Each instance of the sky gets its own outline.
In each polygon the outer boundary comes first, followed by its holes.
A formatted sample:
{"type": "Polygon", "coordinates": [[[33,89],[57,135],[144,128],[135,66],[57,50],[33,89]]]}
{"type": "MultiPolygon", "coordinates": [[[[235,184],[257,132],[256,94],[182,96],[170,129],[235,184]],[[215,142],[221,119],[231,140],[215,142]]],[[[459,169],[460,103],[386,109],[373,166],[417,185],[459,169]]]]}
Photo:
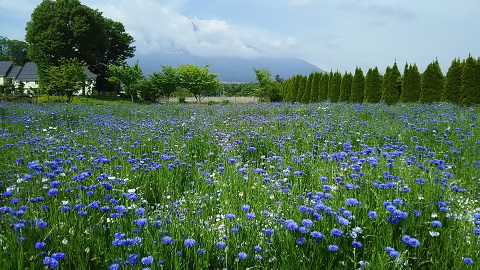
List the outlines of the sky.
{"type": "MultiPolygon", "coordinates": [[[[378,67],[381,73],[396,62],[402,73],[405,63],[416,64],[421,72],[434,60],[438,60],[445,75],[454,58],[466,59],[470,53],[475,58],[480,57],[480,31],[479,0],[278,0],[81,0],[82,4],[103,12],[104,16],[123,23],[128,33],[134,37],[137,55],[158,52],[178,53],[185,52],[200,56],[235,56],[247,58],[258,57],[296,57],[311,63],[326,71],[354,72],[357,66],[365,72],[370,68],[378,67]]],[[[0,0],[0,35],[11,39],[24,40],[26,24],[35,8],[43,0],[0,0]]]]}

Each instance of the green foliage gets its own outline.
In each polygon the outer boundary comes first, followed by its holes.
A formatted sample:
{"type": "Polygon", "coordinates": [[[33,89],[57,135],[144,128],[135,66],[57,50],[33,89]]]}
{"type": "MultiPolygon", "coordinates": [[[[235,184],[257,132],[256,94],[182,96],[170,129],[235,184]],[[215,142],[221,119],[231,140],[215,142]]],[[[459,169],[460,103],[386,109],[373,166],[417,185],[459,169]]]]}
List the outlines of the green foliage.
{"type": "Polygon", "coordinates": [[[352,85],[353,75],[350,73],[345,72],[344,77],[343,75],[340,87],[340,96],[338,101],[341,102],[348,102],[350,98],[352,85]]]}
{"type": "Polygon", "coordinates": [[[302,96],[301,102],[307,104],[305,103],[309,103],[311,94],[312,81],[313,81],[314,74],[312,71],[308,77],[306,83],[305,89],[302,96]]]}
{"type": "Polygon", "coordinates": [[[323,74],[320,80],[319,88],[319,92],[318,101],[320,102],[329,100],[328,99],[329,83],[330,79],[333,75],[332,71],[328,74],[323,74]]]}
{"type": "Polygon", "coordinates": [[[15,87],[11,79],[9,78],[5,78],[4,83],[4,84],[0,86],[3,88],[0,88],[1,94],[4,95],[12,95],[14,93],[15,87]]]}
{"type": "Polygon", "coordinates": [[[79,91],[85,87],[87,76],[84,72],[85,62],[82,61],[75,58],[71,59],[67,59],[60,61],[58,65],[54,66],[51,66],[45,71],[46,75],[44,85],[50,94],[56,94],[65,95],[70,102],[73,94],[79,91]]]}
{"type": "Polygon", "coordinates": [[[124,86],[124,90],[126,94],[130,95],[132,102],[138,97],[138,90],[137,88],[139,84],[144,78],[142,70],[138,64],[138,60],[132,67],[125,61],[121,61],[118,66],[114,65],[110,65],[108,68],[111,76],[109,79],[110,81],[124,86]]]}
{"type": "Polygon", "coordinates": [[[387,67],[384,79],[383,86],[382,100],[386,102],[389,105],[397,103],[399,101],[401,89],[401,75],[398,69],[396,61],[392,67],[387,67]]]}
{"type": "Polygon", "coordinates": [[[341,72],[337,71],[336,72],[335,71],[331,77],[330,77],[328,89],[328,100],[332,102],[338,102],[340,94],[340,89],[342,78],[341,72]]]}
{"type": "Polygon", "coordinates": [[[364,102],[369,103],[376,103],[380,101],[381,100],[382,90],[382,82],[380,74],[377,67],[373,68],[375,69],[369,69],[365,77],[364,99],[364,102]]]}
{"type": "Polygon", "coordinates": [[[256,88],[257,90],[254,96],[258,97],[261,102],[265,101],[267,99],[272,102],[277,102],[283,100],[280,92],[281,86],[279,80],[272,80],[271,73],[268,68],[264,68],[259,70],[254,68],[257,83],[256,88]]]}
{"type": "Polygon", "coordinates": [[[18,65],[21,66],[28,62],[27,51],[27,43],[22,41],[14,40],[9,40],[8,38],[0,36],[0,61],[12,61],[14,65],[18,65]]]}
{"type": "Polygon", "coordinates": [[[310,95],[310,100],[309,102],[313,103],[318,102],[319,93],[320,81],[323,73],[317,72],[314,73],[313,81],[311,86],[310,95]]]}
{"type": "Polygon", "coordinates": [[[203,68],[195,65],[187,64],[183,64],[178,68],[178,72],[179,84],[183,87],[191,92],[198,102],[200,102],[201,97],[205,95],[205,93],[213,89],[218,89],[221,85],[220,81],[215,79],[218,75],[209,72],[208,68],[208,64],[203,68]]]}
{"type": "Polygon", "coordinates": [[[405,66],[400,97],[400,102],[417,102],[419,99],[421,87],[421,76],[415,63],[412,67],[412,65],[406,65],[405,66]]]}
{"type": "Polygon", "coordinates": [[[465,106],[469,106],[473,104],[480,104],[480,61],[475,59],[470,55],[465,61],[461,78],[462,83],[461,88],[462,97],[461,104],[465,106]]]}
{"type": "Polygon", "coordinates": [[[36,7],[31,16],[31,21],[27,22],[26,33],[26,41],[28,45],[28,57],[37,64],[41,85],[45,78],[47,69],[51,66],[57,66],[62,59],[71,59],[75,58],[86,63],[90,70],[97,75],[97,89],[102,90],[103,83],[107,74],[107,66],[112,65],[117,65],[123,60],[132,57],[135,50],[130,44],[134,41],[132,37],[126,33],[122,24],[103,17],[100,11],[92,9],[81,4],[79,0],[44,0],[36,7]]]}
{"type": "Polygon", "coordinates": [[[461,91],[462,83],[462,75],[463,69],[462,62],[458,59],[454,59],[450,67],[447,72],[446,77],[443,95],[442,100],[456,104],[460,104],[462,100],[463,95],[461,91]]]}
{"type": "Polygon", "coordinates": [[[429,103],[434,102],[441,101],[444,85],[444,79],[438,60],[436,60],[429,64],[426,69],[422,75],[420,96],[419,98],[419,102],[424,103],[429,103]]]}
{"type": "Polygon", "coordinates": [[[151,74],[149,79],[151,88],[151,93],[150,100],[154,100],[160,96],[164,96],[167,101],[170,96],[174,93],[179,85],[178,69],[170,66],[162,66],[162,72],[155,72],[151,74]]]}
{"type": "Polygon", "coordinates": [[[364,87],[365,83],[364,82],[365,80],[363,72],[361,68],[357,67],[356,68],[355,73],[352,80],[351,93],[349,101],[352,103],[362,103],[364,98],[364,87]]]}
{"type": "Polygon", "coordinates": [[[306,87],[307,81],[307,77],[302,75],[301,77],[300,75],[299,81],[297,93],[295,100],[295,102],[301,102],[302,100],[303,95],[306,87]]]}

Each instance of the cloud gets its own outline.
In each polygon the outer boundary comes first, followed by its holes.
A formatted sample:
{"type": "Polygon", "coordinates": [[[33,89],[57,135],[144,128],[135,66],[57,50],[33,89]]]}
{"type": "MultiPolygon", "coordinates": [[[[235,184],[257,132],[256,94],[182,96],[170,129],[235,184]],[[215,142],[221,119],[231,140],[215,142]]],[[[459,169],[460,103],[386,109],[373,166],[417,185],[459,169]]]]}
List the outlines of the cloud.
{"type": "Polygon", "coordinates": [[[173,53],[186,52],[200,56],[210,56],[215,55],[230,56],[253,57],[267,55],[278,55],[295,45],[295,37],[275,35],[262,30],[245,28],[231,24],[227,21],[213,18],[203,19],[196,17],[189,18],[176,10],[181,10],[180,5],[174,1],[167,1],[167,4],[156,2],[152,0],[141,0],[129,1],[125,0],[115,1],[94,2],[90,5],[102,11],[105,16],[124,23],[126,29],[136,40],[137,53],[146,54],[157,51],[165,51],[173,53]]]}

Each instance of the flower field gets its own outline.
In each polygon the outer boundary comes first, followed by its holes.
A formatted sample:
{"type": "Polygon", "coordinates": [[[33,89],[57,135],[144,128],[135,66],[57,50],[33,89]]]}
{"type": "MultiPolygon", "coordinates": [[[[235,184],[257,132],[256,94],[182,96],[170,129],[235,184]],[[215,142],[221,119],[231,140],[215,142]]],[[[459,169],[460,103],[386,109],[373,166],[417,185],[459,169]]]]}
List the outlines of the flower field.
{"type": "Polygon", "coordinates": [[[149,105],[93,105],[0,103],[0,269],[393,269],[478,269],[480,262],[480,107],[467,108],[446,104],[423,105],[345,104],[319,103],[315,104],[149,105]]]}

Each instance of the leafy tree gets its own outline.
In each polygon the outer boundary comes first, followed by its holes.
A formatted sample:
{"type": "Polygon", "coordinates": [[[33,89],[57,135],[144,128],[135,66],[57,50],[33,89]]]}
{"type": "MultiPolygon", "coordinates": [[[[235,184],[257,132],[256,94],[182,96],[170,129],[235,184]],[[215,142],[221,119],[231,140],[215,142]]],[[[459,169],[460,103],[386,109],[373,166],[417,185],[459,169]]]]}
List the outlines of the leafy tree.
{"type": "Polygon", "coordinates": [[[5,95],[10,95],[14,93],[15,87],[11,79],[7,78],[4,82],[4,84],[0,86],[3,87],[0,89],[2,94],[5,95]]]}
{"type": "Polygon", "coordinates": [[[364,101],[364,102],[369,103],[376,103],[380,101],[382,93],[382,79],[377,67],[373,68],[375,69],[369,69],[365,77],[364,101]]]}
{"type": "Polygon", "coordinates": [[[58,65],[54,66],[50,66],[45,72],[47,76],[44,83],[47,87],[47,91],[49,91],[49,93],[53,93],[65,95],[70,102],[72,97],[72,95],[84,88],[88,76],[84,73],[85,62],[74,58],[70,59],[61,60],[58,65]]]}
{"type": "Polygon", "coordinates": [[[480,61],[476,61],[473,57],[469,55],[469,56],[465,61],[463,68],[461,79],[462,80],[461,89],[462,97],[461,101],[461,105],[468,106],[475,104],[480,104],[480,61]]]}
{"type": "Polygon", "coordinates": [[[323,74],[320,81],[319,94],[318,101],[326,101],[328,100],[329,82],[331,77],[333,77],[333,73],[332,71],[328,74],[323,74]]]}
{"type": "Polygon", "coordinates": [[[162,72],[153,72],[150,76],[150,86],[152,87],[152,91],[147,99],[148,100],[155,101],[155,99],[163,95],[167,101],[172,93],[176,91],[177,87],[179,84],[178,69],[170,66],[162,66],[162,72]]]}
{"type": "Polygon", "coordinates": [[[456,104],[460,104],[463,95],[461,91],[462,83],[462,77],[463,69],[462,62],[458,59],[453,59],[452,63],[447,72],[446,77],[443,95],[442,99],[448,102],[456,104]]]}
{"type": "Polygon", "coordinates": [[[81,4],[79,0],[44,0],[36,7],[31,16],[31,21],[27,22],[26,33],[26,40],[28,44],[28,57],[37,64],[40,81],[40,87],[45,78],[47,69],[51,66],[56,66],[63,59],[70,59],[75,58],[86,63],[90,71],[97,74],[97,87],[100,91],[107,84],[105,79],[108,75],[108,65],[118,65],[124,60],[133,56],[135,48],[130,45],[134,40],[130,35],[126,33],[122,24],[103,17],[101,12],[81,4]]]}
{"type": "Polygon", "coordinates": [[[398,102],[400,97],[401,85],[401,75],[398,69],[396,61],[392,67],[387,67],[384,79],[383,88],[382,98],[381,99],[385,101],[388,105],[394,104],[398,102]]]}
{"type": "Polygon", "coordinates": [[[301,78],[301,75],[296,75],[291,78],[291,81],[292,79],[290,90],[287,94],[287,98],[286,101],[291,102],[295,102],[296,95],[298,94],[298,90],[301,78]]]}
{"type": "Polygon", "coordinates": [[[365,80],[363,72],[361,68],[356,67],[355,73],[352,80],[351,93],[349,101],[353,103],[362,103],[364,98],[364,87],[365,83],[364,82],[365,80]]]}
{"type": "Polygon", "coordinates": [[[255,76],[256,74],[257,87],[257,91],[256,96],[259,97],[260,101],[264,101],[266,99],[273,102],[277,102],[283,100],[280,93],[280,89],[281,85],[278,79],[274,80],[271,79],[271,73],[268,68],[264,68],[259,70],[254,68],[255,76]]]}
{"type": "Polygon", "coordinates": [[[10,40],[7,38],[0,36],[0,60],[7,61],[12,61],[16,65],[21,66],[28,62],[27,53],[27,43],[22,41],[14,40],[10,40]]]}
{"type": "Polygon", "coordinates": [[[409,102],[416,102],[419,100],[421,85],[421,76],[416,65],[417,64],[411,65],[406,64],[405,66],[404,73],[402,81],[400,97],[400,102],[408,103],[409,102]]]}
{"type": "Polygon", "coordinates": [[[204,93],[211,89],[217,89],[220,85],[220,81],[215,79],[219,75],[217,74],[209,73],[208,64],[203,68],[195,65],[187,64],[182,64],[178,69],[178,76],[180,85],[191,92],[198,102],[199,102],[204,93]]]}
{"type": "Polygon", "coordinates": [[[351,93],[351,89],[352,85],[353,75],[350,73],[345,72],[344,77],[343,75],[340,87],[340,96],[338,101],[341,102],[348,102],[350,98],[351,93]]]}
{"type": "Polygon", "coordinates": [[[444,77],[442,73],[441,69],[437,60],[429,64],[426,69],[422,75],[420,96],[419,98],[419,102],[424,103],[429,103],[439,101],[441,101],[444,84],[444,77]]]}
{"type": "Polygon", "coordinates": [[[313,103],[318,102],[319,91],[319,87],[322,74],[323,73],[317,72],[314,73],[313,81],[311,87],[310,94],[310,100],[309,102],[313,103]]]}
{"type": "Polygon", "coordinates": [[[132,67],[125,61],[121,61],[119,66],[113,65],[108,66],[111,76],[110,81],[114,83],[123,85],[126,94],[130,95],[132,102],[138,97],[137,87],[144,78],[142,70],[138,64],[138,60],[132,67]]]}

